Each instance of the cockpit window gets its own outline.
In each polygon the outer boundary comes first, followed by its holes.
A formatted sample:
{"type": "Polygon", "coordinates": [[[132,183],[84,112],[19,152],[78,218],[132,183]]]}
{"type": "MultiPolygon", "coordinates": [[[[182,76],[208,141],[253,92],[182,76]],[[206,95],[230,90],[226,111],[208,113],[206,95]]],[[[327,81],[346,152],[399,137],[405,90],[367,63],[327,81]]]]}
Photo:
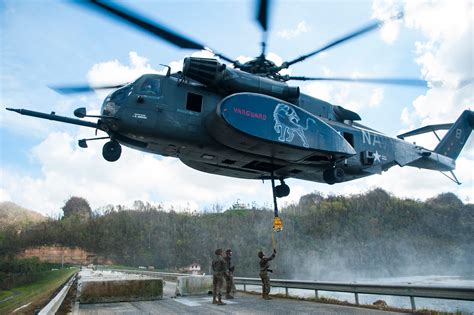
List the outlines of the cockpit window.
{"type": "Polygon", "coordinates": [[[119,102],[126,98],[126,97],[130,95],[132,89],[132,85],[130,84],[127,85],[113,92],[110,96],[110,100],[115,102],[119,102]]]}
{"type": "Polygon", "coordinates": [[[139,93],[142,94],[153,96],[159,96],[160,94],[160,79],[156,78],[147,78],[143,83],[140,88],[139,93]]]}

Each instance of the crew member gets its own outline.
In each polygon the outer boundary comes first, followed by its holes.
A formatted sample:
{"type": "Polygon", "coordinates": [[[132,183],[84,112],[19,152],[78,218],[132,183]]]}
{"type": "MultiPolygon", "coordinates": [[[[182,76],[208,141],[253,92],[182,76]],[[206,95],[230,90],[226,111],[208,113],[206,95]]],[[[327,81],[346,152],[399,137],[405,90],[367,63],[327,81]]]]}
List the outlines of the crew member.
{"type": "Polygon", "coordinates": [[[262,295],[263,299],[268,300],[272,299],[269,297],[270,289],[270,279],[268,273],[273,271],[269,268],[269,261],[273,260],[275,258],[276,254],[276,250],[274,248],[273,253],[270,257],[265,257],[265,255],[262,250],[258,252],[258,256],[260,259],[259,266],[260,264],[260,272],[259,274],[261,278],[262,282],[262,295]]]}
{"type": "Polygon", "coordinates": [[[224,279],[224,275],[226,268],[226,264],[223,257],[223,250],[218,248],[215,252],[216,256],[212,262],[213,280],[213,299],[212,304],[225,305],[222,301],[221,293],[224,279]]]}
{"type": "Polygon", "coordinates": [[[225,277],[226,285],[226,299],[232,299],[234,298],[233,293],[235,292],[234,287],[234,279],[233,275],[235,267],[232,262],[232,250],[227,248],[224,259],[226,263],[226,271],[224,277],[225,277]]]}

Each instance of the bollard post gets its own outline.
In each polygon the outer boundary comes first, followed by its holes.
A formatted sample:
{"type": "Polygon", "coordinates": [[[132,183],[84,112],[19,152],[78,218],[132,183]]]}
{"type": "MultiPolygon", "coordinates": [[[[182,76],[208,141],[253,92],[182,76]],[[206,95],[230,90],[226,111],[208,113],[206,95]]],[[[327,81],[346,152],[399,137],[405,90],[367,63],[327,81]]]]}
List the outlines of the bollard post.
{"type": "Polygon", "coordinates": [[[417,311],[416,310],[415,300],[413,296],[410,296],[411,307],[413,312],[417,311]]]}

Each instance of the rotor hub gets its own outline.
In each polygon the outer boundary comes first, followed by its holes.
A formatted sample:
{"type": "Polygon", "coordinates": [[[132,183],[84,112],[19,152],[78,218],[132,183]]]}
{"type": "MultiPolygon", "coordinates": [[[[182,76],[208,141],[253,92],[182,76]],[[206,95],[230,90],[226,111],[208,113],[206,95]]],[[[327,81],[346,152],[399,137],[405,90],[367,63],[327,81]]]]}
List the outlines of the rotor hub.
{"type": "Polygon", "coordinates": [[[243,64],[236,64],[236,68],[238,68],[243,71],[260,76],[265,77],[280,81],[285,81],[281,75],[277,72],[281,69],[275,63],[265,58],[266,57],[262,55],[258,57],[243,64]]]}

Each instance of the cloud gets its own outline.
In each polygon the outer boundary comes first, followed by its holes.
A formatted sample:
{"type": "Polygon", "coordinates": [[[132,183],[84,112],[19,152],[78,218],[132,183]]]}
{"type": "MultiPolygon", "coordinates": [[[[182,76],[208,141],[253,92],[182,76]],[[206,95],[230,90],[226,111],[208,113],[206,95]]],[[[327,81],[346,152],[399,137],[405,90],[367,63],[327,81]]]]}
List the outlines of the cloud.
{"type": "Polygon", "coordinates": [[[382,101],[384,97],[384,89],[382,88],[376,88],[372,90],[372,94],[369,101],[369,107],[375,107],[379,105],[382,101]]]}
{"type": "MultiPolygon", "coordinates": [[[[118,60],[114,60],[98,63],[92,66],[92,67],[87,74],[87,81],[92,86],[117,85],[128,83],[133,81],[143,74],[152,73],[159,73],[160,71],[153,69],[149,63],[147,58],[138,55],[135,51],[129,52],[129,65],[123,65],[118,60]]],[[[110,91],[98,90],[96,92],[99,99],[103,100],[110,91]]]]}
{"type": "Polygon", "coordinates": [[[5,189],[1,188],[0,189],[0,200],[3,201],[11,201],[11,198],[9,194],[5,189]]]}
{"type": "MultiPolygon", "coordinates": [[[[190,169],[175,158],[164,158],[124,148],[122,158],[114,163],[105,162],[101,155],[102,143],[98,141],[90,142],[87,151],[77,147],[77,139],[91,137],[91,130],[73,128],[67,132],[55,132],[50,134],[30,152],[32,161],[42,167],[39,174],[19,173],[4,167],[0,167],[0,200],[13,200],[26,207],[48,214],[58,214],[65,201],[72,195],[82,196],[89,200],[94,209],[110,203],[131,205],[137,199],[154,203],[202,209],[210,204],[219,203],[227,205],[236,200],[247,203],[257,200],[262,204],[272,205],[271,188],[267,181],[264,186],[258,181],[243,180],[207,174],[190,169]]],[[[286,181],[292,189],[290,196],[280,200],[280,204],[297,201],[302,195],[318,190],[327,193],[360,193],[371,187],[381,187],[402,196],[422,198],[435,196],[448,180],[437,173],[407,168],[394,168],[381,176],[375,176],[333,186],[312,182],[293,180],[286,181]],[[420,182],[427,183],[421,191],[418,186],[420,182]]],[[[302,86],[304,92],[354,110],[379,105],[384,96],[383,89],[367,87],[350,88],[346,83],[313,82],[302,86]]],[[[446,112],[453,109],[452,104],[456,102],[466,105],[470,102],[468,89],[458,91],[455,95],[448,91],[432,90],[416,99],[412,109],[403,110],[404,123],[415,125],[422,120],[431,121],[450,114],[446,112]],[[438,106],[430,109],[428,105],[434,98],[447,104],[447,108],[438,106]]],[[[91,68],[87,77],[90,84],[114,84],[132,81],[144,73],[164,73],[165,69],[154,69],[146,58],[130,51],[128,65],[115,60],[98,63],[91,68]]],[[[437,64],[437,58],[444,56],[446,48],[440,43],[419,43],[419,65],[426,68],[426,75],[438,78],[449,70],[455,75],[460,68],[457,62],[447,63],[445,67],[437,64]]],[[[448,186],[464,199],[472,194],[472,159],[460,158],[457,164],[463,186],[448,186]]],[[[170,63],[173,72],[182,69],[182,59],[170,63]]],[[[279,65],[283,59],[270,52],[267,57],[279,65]]],[[[208,51],[192,53],[192,56],[213,57],[208,51]]],[[[66,110],[72,104],[65,103],[56,105],[62,110],[66,110]]],[[[244,62],[249,60],[242,55],[238,61],[244,62]]],[[[324,72],[331,72],[330,68],[325,68],[324,72]]]]}
{"type": "Polygon", "coordinates": [[[303,194],[317,190],[326,194],[344,195],[364,193],[371,189],[377,188],[381,188],[401,198],[410,198],[424,200],[435,196],[442,192],[452,192],[459,196],[464,202],[473,202],[474,190],[473,172],[474,166],[474,161],[465,157],[460,157],[457,161],[457,169],[455,173],[462,185],[458,186],[439,172],[408,167],[401,167],[395,166],[380,175],[375,175],[331,186],[324,184],[302,182],[299,190],[303,194]]]}
{"type": "Polygon", "coordinates": [[[374,0],[372,6],[372,12],[373,10],[372,18],[376,18],[383,22],[382,26],[379,33],[382,40],[389,44],[393,44],[397,39],[399,35],[400,31],[401,21],[393,18],[399,14],[403,10],[400,6],[400,2],[393,0],[374,0]]]}
{"type": "MultiPolygon", "coordinates": [[[[135,80],[142,75],[147,74],[165,74],[168,68],[156,69],[150,65],[148,58],[139,55],[137,52],[131,51],[129,54],[129,64],[125,65],[116,60],[107,61],[95,64],[88,72],[87,77],[87,81],[91,86],[114,85],[124,84],[135,80]]],[[[184,58],[180,60],[170,62],[168,65],[173,73],[183,70],[182,69],[184,58]]],[[[213,58],[214,55],[210,52],[206,50],[201,50],[191,54],[192,57],[213,58]]],[[[110,91],[96,91],[98,98],[102,101],[110,91]]]]}
{"type": "Polygon", "coordinates": [[[5,168],[1,168],[1,176],[4,180],[0,189],[0,200],[13,200],[23,206],[46,214],[57,213],[69,197],[75,195],[85,197],[94,209],[111,203],[131,205],[135,200],[140,200],[182,207],[201,208],[215,202],[223,203],[240,198],[244,203],[254,200],[271,201],[271,190],[268,182],[263,186],[260,181],[242,180],[212,175],[196,171],[182,164],[177,158],[159,158],[155,155],[124,148],[121,158],[115,163],[106,162],[101,155],[102,143],[98,141],[90,142],[88,149],[82,149],[77,146],[77,139],[90,135],[84,130],[82,134],[52,133],[42,142],[31,150],[32,157],[41,167],[41,173],[38,177],[30,174],[18,174],[5,168]]]}
{"type": "MultiPolygon", "coordinates": [[[[384,98],[384,88],[373,88],[372,86],[364,84],[358,84],[342,82],[331,82],[315,81],[300,85],[302,92],[312,96],[337,105],[341,105],[345,108],[358,112],[368,108],[376,107],[381,104],[384,98]]],[[[331,71],[326,68],[326,72],[330,73],[331,71]]],[[[351,77],[358,77],[356,74],[351,77]]]]}
{"type": "Polygon", "coordinates": [[[96,64],[92,66],[87,75],[88,82],[92,85],[103,85],[108,84],[113,85],[126,83],[134,80],[145,73],[157,73],[158,71],[152,68],[148,62],[148,59],[140,56],[135,52],[130,52],[129,54],[130,66],[123,65],[117,60],[108,61],[96,64]]]}
{"type": "MultiPolygon", "coordinates": [[[[413,112],[412,114],[408,108],[409,107],[404,107],[402,111],[401,116],[400,118],[403,124],[408,126],[409,129],[414,129],[414,124],[416,117],[415,119],[413,112]]],[[[409,131],[407,130],[403,130],[402,132],[409,131]]]]}
{"type": "MultiPolygon", "coordinates": [[[[459,82],[473,77],[472,26],[473,18],[472,7],[468,1],[450,2],[424,2],[412,1],[404,3],[392,1],[373,1],[374,16],[384,20],[400,11],[400,5],[402,3],[406,18],[404,23],[392,24],[395,28],[406,27],[422,31],[424,39],[414,43],[415,61],[420,67],[421,74],[429,83],[430,88],[423,94],[415,97],[411,106],[403,108],[400,119],[405,126],[404,131],[428,124],[454,122],[464,109],[471,107],[474,102],[473,84],[459,88],[459,82]],[[446,8],[453,4],[454,8],[446,8]]],[[[397,196],[423,199],[431,197],[442,191],[451,191],[459,195],[463,200],[472,202],[473,189],[474,149],[473,145],[474,141],[472,135],[457,162],[456,174],[463,185],[458,186],[438,172],[407,167],[401,168],[397,166],[382,174],[332,186],[322,186],[319,190],[329,194],[333,191],[344,194],[361,193],[370,188],[380,187],[394,193],[397,196]]],[[[356,89],[345,84],[320,82],[312,82],[302,86],[303,92],[356,111],[369,107],[376,106],[382,102],[384,94],[383,89],[367,89],[361,85],[356,89]]],[[[432,133],[408,139],[433,150],[438,141],[432,133]]],[[[390,43],[397,39],[400,30],[394,30],[391,37],[384,39],[390,43]]],[[[354,72],[353,77],[365,77],[354,72]]],[[[446,133],[441,131],[437,133],[442,137],[446,133]]],[[[326,72],[331,73],[331,69],[325,68],[326,72]]]]}
{"type": "MultiPolygon", "coordinates": [[[[213,203],[225,204],[238,199],[248,203],[254,200],[258,200],[271,202],[271,190],[268,182],[263,186],[260,181],[250,181],[212,175],[193,170],[174,158],[162,158],[158,156],[124,148],[121,159],[114,163],[105,162],[101,153],[103,142],[99,141],[89,142],[89,148],[85,150],[77,147],[77,139],[93,137],[91,129],[85,128],[68,128],[68,132],[57,132],[49,133],[44,140],[30,151],[30,162],[40,166],[39,174],[22,173],[6,167],[0,168],[0,200],[13,200],[21,205],[44,213],[57,215],[66,200],[74,194],[88,199],[94,209],[111,203],[131,205],[136,199],[184,208],[200,208],[213,203]],[[217,196],[215,187],[219,187],[217,196]]],[[[129,55],[129,64],[125,65],[115,60],[98,63],[91,68],[88,74],[88,80],[91,85],[113,84],[131,81],[145,73],[160,73],[149,64],[148,59],[132,51],[129,55]]],[[[181,70],[182,60],[170,62],[170,66],[176,70],[181,70]]],[[[192,56],[212,57],[212,54],[206,51],[192,53],[192,56]]],[[[93,108],[91,113],[97,113],[97,108],[93,108]]],[[[271,58],[279,58],[275,55],[271,58]]]]}
{"type": "MultiPolygon", "coordinates": [[[[460,82],[473,78],[473,44],[474,15],[471,1],[406,1],[402,3],[393,1],[381,1],[375,0],[373,4],[374,16],[379,17],[397,12],[399,5],[403,3],[404,19],[404,27],[422,32],[423,38],[414,43],[415,61],[420,67],[420,71],[424,79],[428,81],[430,87],[425,94],[420,95],[414,99],[412,106],[403,108],[401,116],[402,123],[410,129],[429,124],[454,122],[464,110],[470,108],[474,102],[473,83],[460,87],[460,82]]],[[[440,179],[435,172],[419,171],[424,180],[413,172],[409,173],[403,169],[398,175],[390,175],[396,185],[387,185],[391,190],[399,194],[403,194],[412,189],[422,196],[426,196],[437,187],[444,187],[454,191],[466,199],[473,195],[473,172],[474,166],[472,141],[472,135],[457,162],[457,173],[463,183],[461,187],[443,186],[446,179],[440,179]],[[422,188],[420,182],[424,183],[422,188]]],[[[433,148],[437,142],[432,134],[415,137],[416,140],[433,148]]],[[[385,185],[391,181],[384,180],[385,185]]],[[[445,132],[439,132],[440,136],[445,132]]]]}
{"type": "Polygon", "coordinates": [[[309,31],[310,31],[310,27],[308,27],[305,21],[302,21],[297,24],[295,28],[291,29],[284,29],[277,32],[277,36],[278,36],[285,39],[291,39],[309,31]]]}
{"type": "Polygon", "coordinates": [[[421,68],[421,74],[429,83],[430,88],[425,94],[418,97],[414,100],[412,110],[407,109],[404,115],[411,117],[410,122],[416,120],[421,124],[447,122],[454,121],[464,109],[471,107],[474,102],[474,96],[472,91],[474,87],[472,82],[460,88],[460,82],[474,78],[473,67],[473,46],[472,42],[474,25],[474,13],[471,1],[439,1],[433,2],[407,1],[404,6],[405,14],[405,27],[420,31],[425,38],[415,43],[416,62],[421,68]]]}

